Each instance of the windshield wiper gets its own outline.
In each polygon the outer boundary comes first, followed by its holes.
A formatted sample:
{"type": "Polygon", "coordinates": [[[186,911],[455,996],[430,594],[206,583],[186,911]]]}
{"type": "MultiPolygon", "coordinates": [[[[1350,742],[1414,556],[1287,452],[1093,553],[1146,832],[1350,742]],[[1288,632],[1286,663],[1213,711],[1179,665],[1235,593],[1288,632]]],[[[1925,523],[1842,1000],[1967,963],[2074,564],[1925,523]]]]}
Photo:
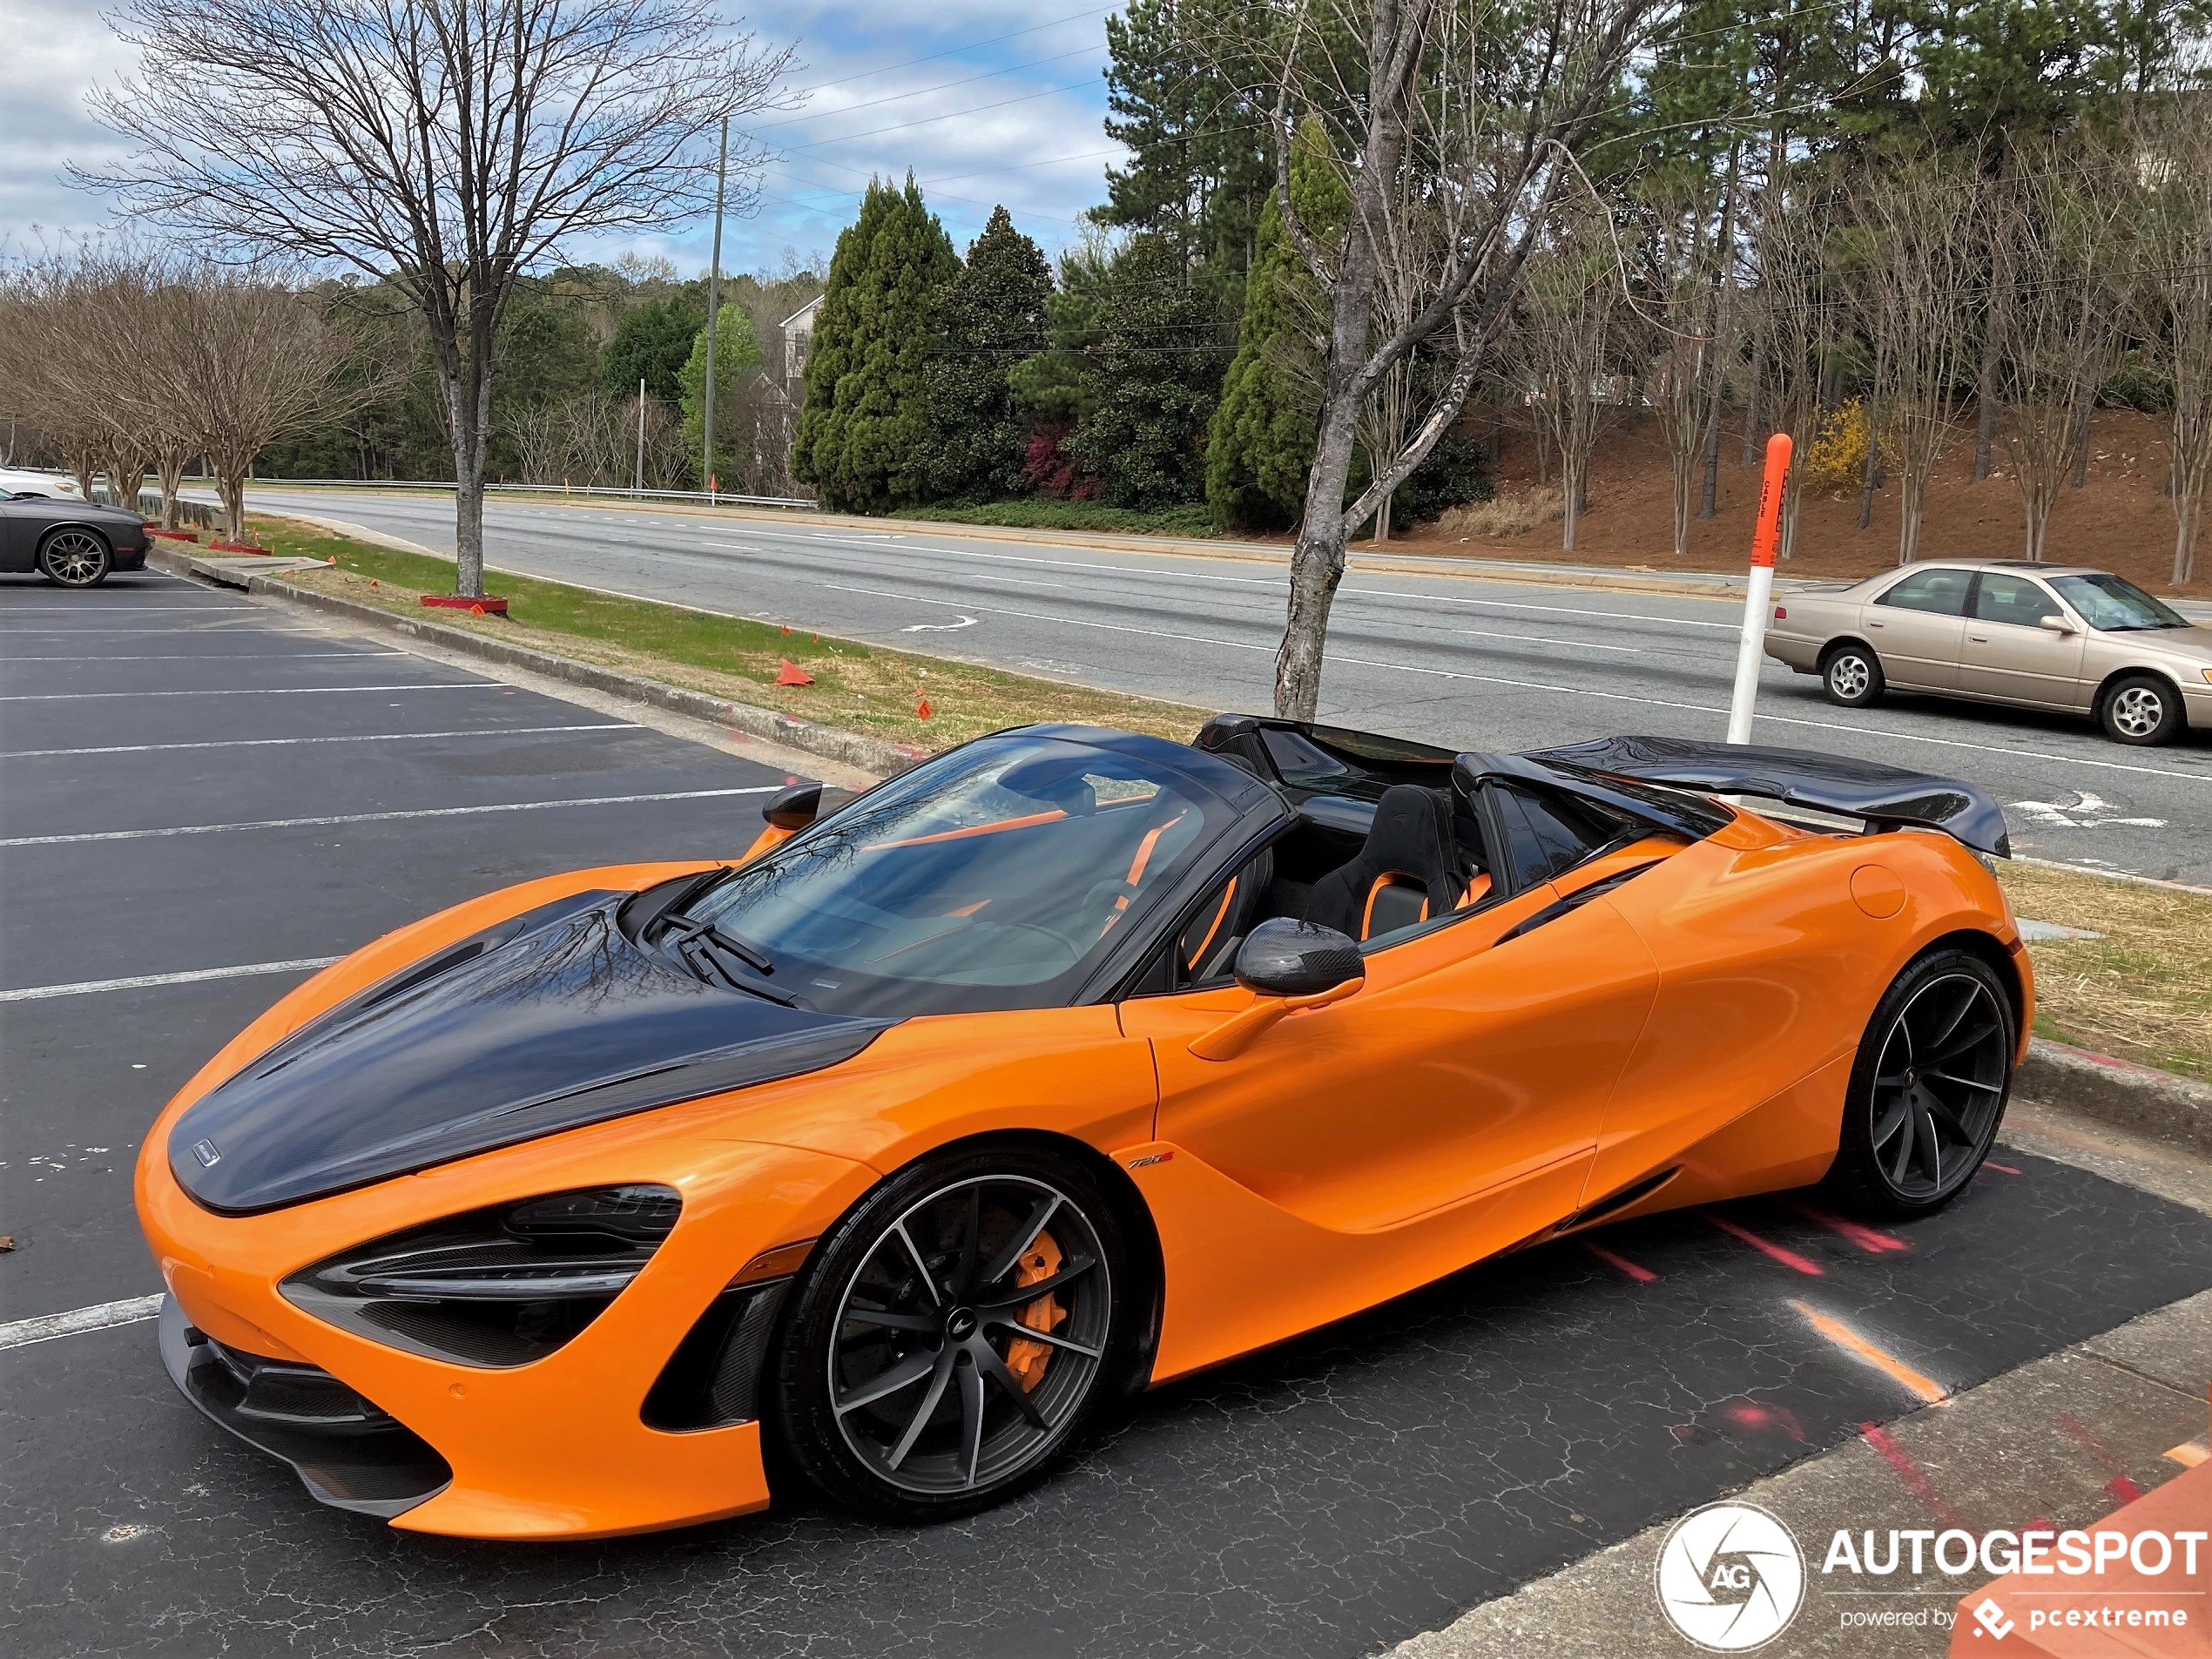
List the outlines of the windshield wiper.
{"type": "Polygon", "coordinates": [[[704,940],[739,960],[759,974],[769,975],[774,972],[772,961],[752,943],[710,921],[687,917],[671,921],[668,925],[668,934],[678,934],[678,948],[694,940],[704,940]]]}
{"type": "Polygon", "coordinates": [[[658,941],[702,976],[716,980],[731,988],[743,990],[790,1008],[801,1006],[799,999],[754,979],[753,974],[765,978],[774,972],[772,960],[747,941],[705,921],[685,918],[670,921],[661,931],[658,941]],[[742,977],[732,972],[723,958],[731,959],[750,973],[742,977]]]}

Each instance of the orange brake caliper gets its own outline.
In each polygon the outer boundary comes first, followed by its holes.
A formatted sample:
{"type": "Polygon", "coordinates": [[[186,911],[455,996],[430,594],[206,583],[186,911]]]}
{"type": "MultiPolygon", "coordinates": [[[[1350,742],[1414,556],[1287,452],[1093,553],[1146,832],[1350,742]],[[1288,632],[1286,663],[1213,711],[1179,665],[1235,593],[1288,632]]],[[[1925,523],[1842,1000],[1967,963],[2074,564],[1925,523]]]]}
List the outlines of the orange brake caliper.
{"type": "MultiPolygon", "coordinates": [[[[1016,1338],[1010,1345],[1004,1363],[1026,1392],[1033,1392],[1042,1380],[1052,1352],[1050,1345],[1016,1338]]],[[[1062,1256],[1049,1232],[1041,1232],[1020,1261],[1015,1281],[1017,1288],[1042,1282],[1059,1271],[1062,1256]]],[[[1031,1329],[1050,1332],[1064,1322],[1069,1315],[1054,1293],[1049,1293],[1027,1305],[1016,1317],[1019,1323],[1031,1329]]]]}

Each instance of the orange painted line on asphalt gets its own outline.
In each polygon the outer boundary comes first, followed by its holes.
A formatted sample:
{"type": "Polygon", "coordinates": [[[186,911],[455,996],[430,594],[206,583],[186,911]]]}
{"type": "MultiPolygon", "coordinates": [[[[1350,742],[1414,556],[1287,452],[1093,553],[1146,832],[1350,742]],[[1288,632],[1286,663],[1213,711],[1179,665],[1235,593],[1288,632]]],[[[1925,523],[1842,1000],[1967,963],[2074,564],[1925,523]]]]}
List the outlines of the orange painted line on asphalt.
{"type": "Polygon", "coordinates": [[[2017,1168],[1985,1159],[1984,1167],[2013,1176],[2020,1176],[2023,1172],[2017,1168]]]}
{"type": "Polygon", "coordinates": [[[1804,1257],[1765,1239],[1737,1224],[1718,1215],[1705,1211],[1705,1218],[1717,1228],[1746,1243],[1783,1264],[1806,1275],[1823,1276],[1824,1270],[1804,1257]]]}
{"type": "Polygon", "coordinates": [[[1621,1271],[1637,1283],[1656,1282],[1659,1275],[1594,1242],[1584,1240],[1585,1248],[1600,1259],[1621,1271]]]}
{"type": "Polygon", "coordinates": [[[1814,1222],[1836,1232],[1870,1253],[1906,1250],[1906,1242],[1890,1234],[1837,1216],[1792,1199],[1790,1206],[1814,1222]]]}
{"type": "Polygon", "coordinates": [[[2212,1459],[2212,1448],[2203,1439],[2186,1442],[2168,1450],[2161,1455],[2188,1469],[2196,1467],[2212,1459]]]}
{"type": "Polygon", "coordinates": [[[1881,1349],[1840,1319],[1821,1312],[1803,1302],[1793,1299],[1788,1304],[1804,1317],[1819,1334],[1856,1359],[1881,1372],[1929,1406],[1946,1405],[1949,1393],[1943,1386],[1881,1349]]]}

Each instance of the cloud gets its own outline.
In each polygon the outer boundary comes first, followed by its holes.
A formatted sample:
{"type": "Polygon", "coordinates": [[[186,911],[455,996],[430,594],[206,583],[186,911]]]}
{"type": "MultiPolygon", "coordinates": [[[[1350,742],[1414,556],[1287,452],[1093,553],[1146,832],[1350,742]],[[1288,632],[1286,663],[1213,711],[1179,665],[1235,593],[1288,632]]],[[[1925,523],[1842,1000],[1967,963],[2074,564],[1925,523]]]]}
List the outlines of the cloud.
{"type": "MultiPolygon", "coordinates": [[[[956,243],[965,249],[998,202],[1049,251],[1075,239],[1078,216],[1103,196],[1103,168],[1122,153],[1103,137],[1106,7],[1082,10],[1079,0],[1049,0],[1042,7],[1006,0],[898,0],[888,5],[762,0],[742,22],[765,44],[797,46],[793,90],[807,95],[790,110],[763,114],[753,131],[774,155],[759,181],[763,194],[755,214],[725,226],[725,268],[773,268],[787,251],[826,256],[872,176],[901,179],[911,169],[956,243]]],[[[69,187],[60,177],[66,163],[89,166],[118,158],[123,145],[87,114],[84,95],[132,68],[131,51],[79,0],[10,0],[11,84],[0,119],[0,252],[17,252],[115,223],[109,203],[69,187]]],[[[710,229],[703,221],[655,236],[632,236],[577,248],[579,255],[608,259],[625,251],[668,256],[687,273],[708,263],[710,229]]]]}

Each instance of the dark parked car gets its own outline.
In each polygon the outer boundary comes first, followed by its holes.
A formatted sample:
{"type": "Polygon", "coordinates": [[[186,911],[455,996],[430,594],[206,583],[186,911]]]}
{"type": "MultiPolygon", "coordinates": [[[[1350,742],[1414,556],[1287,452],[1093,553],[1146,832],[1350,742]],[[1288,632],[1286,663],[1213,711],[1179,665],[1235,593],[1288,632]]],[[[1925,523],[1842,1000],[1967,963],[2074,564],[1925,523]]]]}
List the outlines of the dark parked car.
{"type": "Polygon", "coordinates": [[[149,543],[142,517],[133,511],[79,501],[19,495],[0,500],[0,573],[37,572],[64,587],[83,588],[98,584],[112,571],[144,569],[149,543]]]}

